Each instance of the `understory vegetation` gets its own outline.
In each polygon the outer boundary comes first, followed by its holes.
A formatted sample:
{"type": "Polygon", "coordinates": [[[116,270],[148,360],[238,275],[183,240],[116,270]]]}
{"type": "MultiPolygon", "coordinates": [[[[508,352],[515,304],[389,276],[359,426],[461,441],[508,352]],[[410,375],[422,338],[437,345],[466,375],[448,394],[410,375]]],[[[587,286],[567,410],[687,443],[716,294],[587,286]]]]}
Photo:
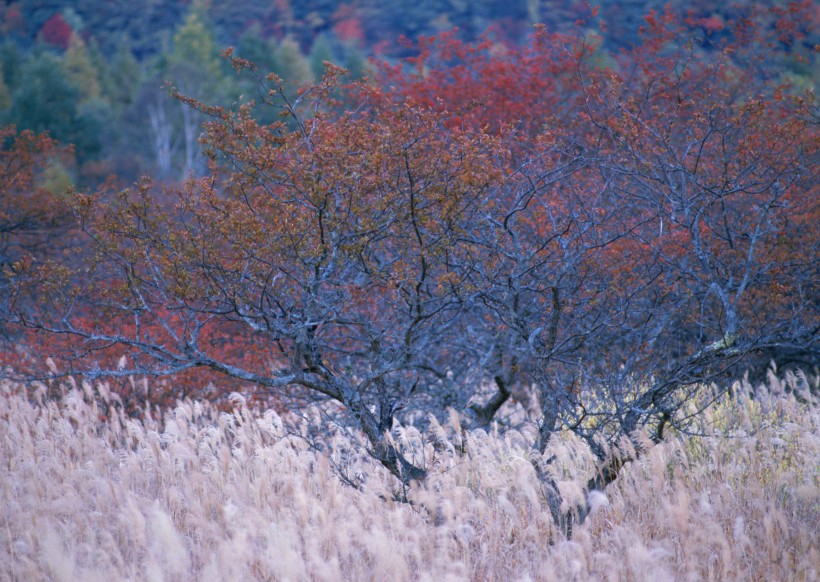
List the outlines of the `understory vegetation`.
{"type": "MultiPolygon", "coordinates": [[[[422,432],[411,426],[398,427],[391,433],[398,449],[429,473],[425,481],[400,491],[394,477],[367,453],[359,435],[340,428],[330,435],[320,407],[304,411],[300,416],[253,410],[239,394],[232,397],[233,411],[221,412],[204,402],[180,401],[174,410],[150,410],[139,420],[126,416],[104,385],[66,380],[60,385],[25,385],[5,380],[0,401],[0,560],[3,580],[817,580],[820,570],[817,525],[820,519],[820,411],[814,402],[818,380],[787,372],[781,380],[770,374],[768,386],[736,382],[729,397],[698,415],[686,434],[676,433],[623,468],[618,479],[603,491],[584,492],[596,460],[580,439],[565,431],[552,440],[543,458],[567,508],[586,505],[591,514],[568,538],[554,525],[541,480],[535,471],[531,444],[536,427],[525,421],[517,429],[462,429],[457,413],[441,425],[432,418],[422,432]],[[311,438],[322,425],[322,443],[311,438]]],[[[702,386],[698,400],[709,399],[716,387],[702,386]]]]}

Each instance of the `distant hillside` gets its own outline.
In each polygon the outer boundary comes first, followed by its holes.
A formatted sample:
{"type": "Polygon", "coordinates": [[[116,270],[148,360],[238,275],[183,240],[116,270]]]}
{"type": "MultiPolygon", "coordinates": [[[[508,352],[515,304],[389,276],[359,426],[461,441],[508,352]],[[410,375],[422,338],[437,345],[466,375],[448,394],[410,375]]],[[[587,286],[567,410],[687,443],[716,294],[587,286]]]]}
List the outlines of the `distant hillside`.
{"type": "MultiPolygon", "coordinates": [[[[234,2],[215,2],[208,0],[144,0],[135,2],[128,0],[51,0],[45,1],[21,0],[0,6],[0,32],[21,46],[29,46],[40,39],[56,43],[67,42],[66,30],[77,32],[87,41],[93,38],[108,55],[125,42],[139,60],[166,50],[175,30],[192,7],[202,9],[215,27],[220,45],[235,44],[245,34],[250,33],[266,38],[292,37],[307,51],[318,36],[332,34],[344,41],[354,42],[379,52],[397,53],[396,40],[401,36],[412,38],[458,27],[466,38],[473,38],[493,26],[502,37],[513,40],[521,38],[534,23],[543,23],[552,29],[565,30],[580,21],[607,28],[612,39],[624,44],[632,43],[645,15],[651,10],[661,12],[668,3],[661,0],[624,0],[598,3],[585,0],[419,0],[408,4],[387,0],[275,0],[242,0],[234,2]]],[[[697,0],[686,3],[685,12],[695,19],[703,19],[715,26],[755,5],[787,5],[785,1],[752,2],[748,0],[730,3],[713,0],[697,0]]]]}

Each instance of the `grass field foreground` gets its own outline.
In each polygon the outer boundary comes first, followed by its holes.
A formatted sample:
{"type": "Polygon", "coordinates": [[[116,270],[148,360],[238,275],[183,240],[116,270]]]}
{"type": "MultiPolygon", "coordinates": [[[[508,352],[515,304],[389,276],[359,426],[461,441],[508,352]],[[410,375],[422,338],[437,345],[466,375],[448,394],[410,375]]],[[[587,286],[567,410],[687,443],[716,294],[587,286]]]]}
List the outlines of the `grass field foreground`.
{"type": "Polygon", "coordinates": [[[249,410],[237,395],[233,413],[218,412],[206,404],[183,402],[174,410],[136,421],[105,405],[106,387],[69,383],[60,402],[42,400],[46,388],[5,382],[0,395],[0,580],[433,580],[816,580],[820,578],[820,410],[809,395],[809,380],[789,374],[783,381],[771,377],[767,389],[739,384],[734,397],[712,407],[693,428],[709,436],[675,435],[627,467],[607,490],[586,495],[581,486],[591,469],[589,453],[570,438],[553,446],[551,465],[566,500],[589,501],[593,513],[569,540],[558,537],[529,456],[530,427],[504,433],[460,430],[457,417],[421,432],[409,426],[396,431],[396,440],[433,472],[424,487],[407,492],[408,503],[397,501],[396,480],[366,455],[356,436],[338,430],[319,446],[310,437],[319,421],[318,411],[299,420],[249,410]]]}

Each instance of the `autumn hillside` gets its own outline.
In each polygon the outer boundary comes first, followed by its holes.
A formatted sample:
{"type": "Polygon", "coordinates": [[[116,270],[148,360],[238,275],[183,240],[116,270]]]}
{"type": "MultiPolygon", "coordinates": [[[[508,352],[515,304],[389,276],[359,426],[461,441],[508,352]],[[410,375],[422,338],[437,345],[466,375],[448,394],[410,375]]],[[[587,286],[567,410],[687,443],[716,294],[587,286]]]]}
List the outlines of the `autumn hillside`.
{"type": "Polygon", "coordinates": [[[245,10],[204,0],[152,3],[143,14],[116,2],[13,2],[0,7],[0,147],[0,387],[0,575],[8,579],[513,580],[817,580],[820,335],[820,107],[817,97],[820,13],[810,0],[658,7],[655,0],[625,0],[602,7],[576,2],[418,2],[398,14],[380,0],[333,2],[246,1],[245,10]],[[387,47],[379,40],[403,27],[423,33],[387,47]]]}

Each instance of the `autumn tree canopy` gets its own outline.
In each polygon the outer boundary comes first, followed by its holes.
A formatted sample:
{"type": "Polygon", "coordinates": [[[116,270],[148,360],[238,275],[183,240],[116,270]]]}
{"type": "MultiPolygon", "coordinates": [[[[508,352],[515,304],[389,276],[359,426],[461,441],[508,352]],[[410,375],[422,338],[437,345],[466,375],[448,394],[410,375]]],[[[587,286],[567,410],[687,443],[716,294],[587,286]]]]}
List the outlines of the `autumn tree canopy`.
{"type": "Polygon", "coordinates": [[[3,337],[14,331],[5,325],[8,313],[3,311],[18,301],[34,301],[33,295],[14,296],[10,279],[13,273],[31,263],[57,257],[70,244],[68,236],[73,222],[70,207],[61,191],[66,185],[63,163],[66,158],[66,150],[45,134],[37,134],[29,130],[18,131],[14,126],[0,127],[0,294],[7,299],[0,307],[0,333],[3,337]]]}
{"type": "MultiPolygon", "coordinates": [[[[254,101],[226,110],[177,94],[182,103],[210,119],[200,142],[209,170],[172,194],[159,194],[148,180],[122,191],[77,195],[75,212],[95,251],[77,270],[56,262],[23,264],[12,272],[17,291],[37,286],[50,308],[13,311],[13,321],[63,339],[70,368],[92,376],[169,375],[202,368],[252,384],[269,403],[290,395],[335,401],[370,441],[371,453],[404,483],[425,478],[426,467],[405,456],[388,436],[395,422],[455,408],[476,426],[488,425],[502,414],[513,394],[530,393],[538,413],[538,454],[560,430],[571,430],[585,439],[602,464],[590,487],[604,487],[625,460],[681,422],[694,384],[715,377],[756,351],[800,353],[816,364],[818,349],[817,229],[818,119],[814,94],[776,74],[784,60],[817,58],[800,36],[807,3],[767,20],[737,22],[715,47],[669,14],[647,16],[640,44],[617,55],[604,54],[596,40],[580,34],[558,35],[539,28],[524,47],[461,43],[451,36],[422,41],[419,56],[400,66],[384,65],[374,80],[341,89],[342,70],[328,63],[324,79],[290,99],[274,74],[262,80],[261,105],[279,107],[281,120],[262,125],[253,115],[254,101]],[[100,366],[113,352],[121,365],[100,366]],[[226,341],[243,343],[242,350],[225,350],[226,341]]],[[[235,69],[253,73],[252,64],[232,57],[235,69]]]]}

